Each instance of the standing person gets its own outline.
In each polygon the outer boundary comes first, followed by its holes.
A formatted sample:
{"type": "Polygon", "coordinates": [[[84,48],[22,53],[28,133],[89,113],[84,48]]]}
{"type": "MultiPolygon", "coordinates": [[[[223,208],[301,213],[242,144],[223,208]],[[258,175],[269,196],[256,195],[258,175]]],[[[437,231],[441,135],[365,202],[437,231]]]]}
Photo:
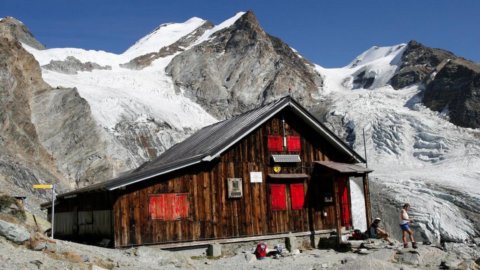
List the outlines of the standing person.
{"type": "Polygon", "coordinates": [[[413,232],[410,228],[410,223],[412,223],[414,219],[410,219],[408,213],[409,207],[410,209],[410,205],[409,203],[405,203],[402,208],[400,214],[400,227],[402,231],[402,238],[404,246],[404,248],[408,248],[407,234],[407,232],[412,243],[412,247],[416,249],[417,245],[415,241],[413,236],[413,232]]]}

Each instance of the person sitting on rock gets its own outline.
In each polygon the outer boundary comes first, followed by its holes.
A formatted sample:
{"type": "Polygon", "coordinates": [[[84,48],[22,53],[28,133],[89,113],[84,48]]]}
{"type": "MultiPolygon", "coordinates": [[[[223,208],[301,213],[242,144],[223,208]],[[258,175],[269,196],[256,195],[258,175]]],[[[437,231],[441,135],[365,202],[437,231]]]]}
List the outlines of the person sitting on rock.
{"type": "Polygon", "coordinates": [[[415,241],[413,236],[413,232],[410,228],[410,223],[414,221],[413,220],[409,218],[409,216],[407,212],[410,208],[410,204],[409,203],[405,203],[401,210],[400,215],[400,227],[402,231],[402,238],[404,246],[404,248],[408,248],[407,234],[407,232],[412,243],[412,248],[417,248],[417,245],[415,241]]]}
{"type": "Polygon", "coordinates": [[[367,233],[368,237],[371,238],[378,239],[382,239],[388,241],[390,245],[393,245],[393,243],[389,238],[389,234],[383,229],[379,227],[379,225],[381,221],[381,219],[377,217],[378,218],[375,218],[373,222],[369,227],[366,233],[367,233]]]}

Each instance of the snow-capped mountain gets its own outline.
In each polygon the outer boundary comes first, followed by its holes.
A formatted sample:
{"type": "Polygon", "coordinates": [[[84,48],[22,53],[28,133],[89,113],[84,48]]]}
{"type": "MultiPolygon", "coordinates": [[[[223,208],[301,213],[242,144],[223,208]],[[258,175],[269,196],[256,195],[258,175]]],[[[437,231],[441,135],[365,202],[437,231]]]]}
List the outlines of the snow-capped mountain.
{"type": "MultiPolygon", "coordinates": [[[[387,229],[397,233],[397,209],[405,202],[411,202],[419,239],[460,241],[480,234],[480,130],[479,69],[477,65],[443,50],[428,48],[414,41],[389,47],[373,47],[360,55],[345,67],[330,69],[311,63],[279,39],[265,33],[252,12],[242,12],[216,26],[200,18],[193,18],[183,23],[163,24],[121,54],[70,48],[45,49],[34,45],[31,35],[4,31],[10,47],[17,53],[29,57],[25,50],[35,57],[41,67],[42,91],[23,78],[30,73],[40,75],[38,70],[23,69],[22,77],[9,69],[0,80],[6,91],[0,91],[3,96],[9,96],[13,85],[26,85],[35,90],[25,90],[26,102],[30,104],[31,114],[22,118],[12,115],[10,122],[31,124],[30,132],[36,136],[32,144],[48,157],[48,164],[41,164],[42,171],[50,171],[54,179],[63,179],[78,186],[109,179],[152,159],[174,144],[204,126],[288,94],[292,95],[321,119],[359,153],[367,153],[368,165],[375,170],[371,175],[374,212],[386,219],[387,229]],[[17,39],[23,46],[14,47],[17,39]]],[[[24,167],[35,181],[42,181],[40,173],[10,155],[0,165],[2,175],[7,176],[12,170],[1,169],[16,162],[24,167]]],[[[14,153],[16,149],[7,147],[7,142],[15,142],[15,135],[5,136],[7,129],[2,128],[0,146],[14,153]]],[[[22,70],[22,65],[12,60],[4,65],[22,70]]],[[[25,155],[31,154],[30,160],[44,160],[27,148],[25,155]]],[[[14,22],[20,29],[23,24],[14,22]]]]}

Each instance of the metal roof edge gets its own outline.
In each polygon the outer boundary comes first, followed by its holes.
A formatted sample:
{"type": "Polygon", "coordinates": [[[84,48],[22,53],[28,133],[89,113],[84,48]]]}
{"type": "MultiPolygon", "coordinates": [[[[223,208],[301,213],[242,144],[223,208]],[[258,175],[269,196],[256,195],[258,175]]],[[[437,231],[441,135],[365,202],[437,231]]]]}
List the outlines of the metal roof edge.
{"type": "MultiPolygon", "coordinates": [[[[174,164],[168,164],[164,166],[166,168],[155,168],[150,171],[157,171],[156,173],[150,174],[146,176],[137,178],[137,179],[118,185],[112,185],[108,187],[105,188],[109,190],[110,191],[112,191],[122,187],[134,184],[151,178],[169,173],[201,162],[205,159],[204,158],[200,158],[196,157],[198,158],[190,162],[178,162],[178,164],[174,163],[174,164]],[[169,165],[173,167],[169,168],[168,167],[170,166],[169,165]]],[[[145,173],[149,171],[144,172],[145,173]]]]}

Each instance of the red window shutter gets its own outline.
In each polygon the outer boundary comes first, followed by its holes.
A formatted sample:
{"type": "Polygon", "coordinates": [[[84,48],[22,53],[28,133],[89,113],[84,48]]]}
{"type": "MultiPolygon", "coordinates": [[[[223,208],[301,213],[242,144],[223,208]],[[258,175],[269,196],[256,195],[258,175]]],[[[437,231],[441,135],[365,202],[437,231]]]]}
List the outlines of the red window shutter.
{"type": "Polygon", "coordinates": [[[159,219],[164,220],[165,218],[165,207],[166,209],[165,201],[165,197],[162,195],[152,195],[151,197],[150,195],[149,208],[149,212],[152,219],[159,219]]]}
{"type": "Polygon", "coordinates": [[[167,194],[163,194],[163,195],[165,198],[165,220],[174,220],[176,219],[176,215],[174,207],[175,203],[176,194],[174,193],[171,193],[167,194]]]}
{"type": "Polygon", "coordinates": [[[291,206],[292,210],[298,210],[303,209],[304,205],[305,194],[304,191],[304,186],[303,182],[298,184],[290,184],[291,202],[291,206]]]}
{"type": "Polygon", "coordinates": [[[286,185],[284,184],[270,184],[272,210],[286,210],[286,185]]]}
{"type": "Polygon", "coordinates": [[[341,218],[341,225],[344,226],[351,226],[351,218],[350,213],[349,200],[348,187],[346,182],[349,178],[346,178],[342,179],[338,179],[338,191],[339,192],[338,197],[340,198],[341,218]]]}
{"type": "Polygon", "coordinates": [[[152,219],[166,220],[170,221],[172,220],[176,220],[188,217],[189,210],[188,195],[187,193],[168,193],[162,194],[151,195],[149,199],[149,213],[152,219]]]}
{"type": "Polygon", "coordinates": [[[288,151],[291,152],[300,152],[301,150],[301,143],[300,136],[287,136],[287,143],[288,151]]]}
{"type": "Polygon", "coordinates": [[[282,137],[280,136],[268,136],[268,150],[271,152],[282,152],[283,150],[283,146],[282,137]]]}
{"type": "Polygon", "coordinates": [[[175,206],[174,204],[175,210],[175,215],[176,219],[187,218],[188,216],[189,210],[188,197],[187,195],[189,194],[176,194],[175,201],[175,206]]]}

